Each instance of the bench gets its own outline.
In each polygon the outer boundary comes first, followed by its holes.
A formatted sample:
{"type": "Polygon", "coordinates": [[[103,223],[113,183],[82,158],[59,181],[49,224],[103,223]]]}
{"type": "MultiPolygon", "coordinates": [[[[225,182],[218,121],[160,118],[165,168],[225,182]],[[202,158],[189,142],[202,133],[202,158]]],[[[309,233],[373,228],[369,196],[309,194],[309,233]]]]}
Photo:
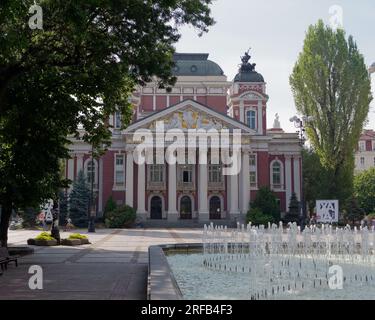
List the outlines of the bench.
{"type": "Polygon", "coordinates": [[[7,267],[10,262],[14,262],[16,266],[17,268],[18,266],[18,260],[19,256],[10,256],[8,251],[7,248],[3,247],[0,247],[0,260],[1,270],[7,269],[7,267]]]}

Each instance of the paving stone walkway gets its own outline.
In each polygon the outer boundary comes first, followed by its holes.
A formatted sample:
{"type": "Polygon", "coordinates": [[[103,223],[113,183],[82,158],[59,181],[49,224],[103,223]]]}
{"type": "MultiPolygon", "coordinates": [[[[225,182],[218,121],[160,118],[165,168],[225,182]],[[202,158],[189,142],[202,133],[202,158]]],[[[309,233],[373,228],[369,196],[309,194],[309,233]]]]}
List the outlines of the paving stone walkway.
{"type": "MultiPolygon", "coordinates": [[[[18,269],[11,264],[0,278],[0,299],[65,299],[69,300],[86,299],[104,300],[111,299],[146,299],[146,295],[148,264],[148,249],[149,245],[193,242],[201,242],[202,229],[141,229],[121,230],[97,229],[97,232],[88,234],[90,241],[93,244],[75,247],[62,246],[54,247],[33,247],[36,253],[20,258],[18,269]],[[32,275],[28,272],[30,265],[40,265],[43,270],[43,290],[31,290],[28,285],[29,279],[32,275]]],[[[9,232],[9,240],[10,246],[25,246],[27,239],[35,237],[41,231],[18,230],[9,232]]],[[[60,237],[65,238],[71,233],[62,232],[60,237]]],[[[83,234],[87,234],[83,229],[78,231],[83,234]]]]}

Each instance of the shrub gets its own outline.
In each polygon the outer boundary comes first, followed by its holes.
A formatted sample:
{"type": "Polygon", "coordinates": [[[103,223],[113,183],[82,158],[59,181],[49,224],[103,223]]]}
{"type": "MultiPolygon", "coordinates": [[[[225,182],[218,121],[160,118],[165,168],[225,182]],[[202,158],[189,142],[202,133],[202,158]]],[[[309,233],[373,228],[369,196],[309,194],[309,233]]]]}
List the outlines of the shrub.
{"type": "Polygon", "coordinates": [[[375,213],[370,213],[372,214],[367,215],[367,219],[370,220],[375,219],[375,213]]]}
{"type": "Polygon", "coordinates": [[[36,237],[35,236],[35,240],[44,240],[48,241],[51,240],[55,240],[51,235],[51,234],[47,232],[43,232],[40,234],[36,237]]]}
{"type": "Polygon", "coordinates": [[[107,213],[105,221],[106,227],[111,228],[118,228],[129,227],[135,221],[136,217],[136,211],[132,208],[126,205],[118,207],[116,209],[112,211],[107,213]]]}
{"type": "Polygon", "coordinates": [[[107,213],[112,212],[117,208],[117,205],[112,196],[110,196],[106,203],[103,215],[104,222],[105,221],[107,213]]]}
{"type": "Polygon", "coordinates": [[[80,233],[74,233],[76,234],[72,234],[67,238],[70,239],[88,239],[86,235],[78,234],[80,233]]]}
{"type": "Polygon", "coordinates": [[[258,208],[251,208],[248,212],[246,216],[246,221],[247,223],[251,222],[254,225],[267,225],[268,223],[273,221],[273,217],[270,215],[266,215],[258,208]]]}
{"type": "Polygon", "coordinates": [[[258,208],[263,214],[272,216],[270,222],[276,222],[280,221],[280,212],[279,205],[277,201],[277,198],[273,192],[267,187],[261,187],[258,192],[255,199],[251,205],[251,208],[258,208]]]}

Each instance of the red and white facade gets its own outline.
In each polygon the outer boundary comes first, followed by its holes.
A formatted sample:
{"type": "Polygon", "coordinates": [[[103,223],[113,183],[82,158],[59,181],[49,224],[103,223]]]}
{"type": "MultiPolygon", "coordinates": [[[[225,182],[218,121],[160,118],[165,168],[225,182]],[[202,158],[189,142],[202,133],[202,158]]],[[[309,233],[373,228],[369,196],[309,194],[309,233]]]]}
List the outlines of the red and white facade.
{"type": "MultiPolygon", "coordinates": [[[[133,124],[121,131],[121,118],[117,115],[111,116],[109,120],[112,127],[112,144],[106,154],[92,162],[90,154],[91,146],[79,140],[73,140],[71,147],[71,158],[66,163],[66,177],[73,181],[80,170],[84,170],[89,180],[93,171],[97,211],[100,216],[110,195],[119,204],[127,204],[135,208],[139,217],[144,220],[153,220],[178,221],[182,219],[196,219],[203,222],[219,219],[236,220],[248,211],[250,202],[255,198],[258,189],[263,186],[269,186],[279,198],[281,212],[286,212],[293,191],[300,200],[301,194],[301,149],[297,133],[285,133],[280,127],[277,118],[272,129],[267,130],[267,102],[266,85],[262,76],[254,71],[254,66],[248,63],[249,58],[245,59],[234,81],[229,82],[219,66],[208,59],[206,54],[177,54],[175,73],[178,80],[170,92],[158,88],[156,82],[140,88],[133,94],[134,114],[133,124]],[[137,145],[133,139],[135,131],[146,129],[154,133],[156,121],[163,121],[166,129],[177,128],[185,132],[191,129],[218,129],[241,130],[241,172],[237,175],[226,176],[222,175],[223,164],[179,164],[139,165],[134,162],[133,153],[137,145]]],[[[197,150],[196,158],[202,150],[197,150]]]]}
{"type": "Polygon", "coordinates": [[[355,171],[358,172],[364,171],[369,169],[375,167],[375,130],[364,130],[360,138],[358,143],[358,147],[355,154],[355,171]]]}

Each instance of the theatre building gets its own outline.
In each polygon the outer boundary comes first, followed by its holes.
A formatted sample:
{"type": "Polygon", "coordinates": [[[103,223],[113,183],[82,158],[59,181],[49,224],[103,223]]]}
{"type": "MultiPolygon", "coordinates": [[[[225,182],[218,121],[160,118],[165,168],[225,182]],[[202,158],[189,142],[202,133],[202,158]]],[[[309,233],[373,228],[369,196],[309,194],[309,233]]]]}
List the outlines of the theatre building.
{"type": "MultiPolygon", "coordinates": [[[[134,112],[133,122],[125,129],[121,130],[121,116],[115,113],[109,120],[112,127],[112,144],[106,154],[96,159],[91,160],[90,145],[75,139],[70,148],[72,157],[66,163],[66,177],[73,181],[80,170],[84,171],[90,184],[93,176],[93,183],[97,215],[101,215],[107,201],[111,196],[119,205],[126,204],[136,209],[139,218],[152,224],[154,220],[177,223],[186,220],[205,222],[212,220],[229,220],[234,221],[244,216],[249,209],[250,203],[255,197],[258,189],[263,186],[269,186],[275,193],[279,201],[280,211],[285,214],[293,191],[300,200],[301,194],[301,149],[297,133],[285,133],[281,128],[277,114],[272,128],[267,130],[267,103],[269,98],[266,92],[266,83],[262,75],[255,71],[255,64],[250,63],[250,57],[246,52],[234,81],[229,81],[218,64],[208,59],[209,54],[181,53],[174,56],[176,64],[173,71],[178,80],[170,92],[159,88],[156,83],[150,83],[143,87],[139,87],[132,97],[134,112]],[[133,141],[134,133],[146,129],[155,132],[156,124],[162,121],[165,130],[180,129],[185,133],[190,129],[219,130],[228,129],[230,133],[241,131],[240,173],[235,175],[223,175],[224,163],[211,163],[209,155],[207,165],[186,163],[168,164],[138,164],[134,161],[133,152],[139,142],[133,141]]],[[[202,149],[196,152],[197,159],[202,149]]]]}

